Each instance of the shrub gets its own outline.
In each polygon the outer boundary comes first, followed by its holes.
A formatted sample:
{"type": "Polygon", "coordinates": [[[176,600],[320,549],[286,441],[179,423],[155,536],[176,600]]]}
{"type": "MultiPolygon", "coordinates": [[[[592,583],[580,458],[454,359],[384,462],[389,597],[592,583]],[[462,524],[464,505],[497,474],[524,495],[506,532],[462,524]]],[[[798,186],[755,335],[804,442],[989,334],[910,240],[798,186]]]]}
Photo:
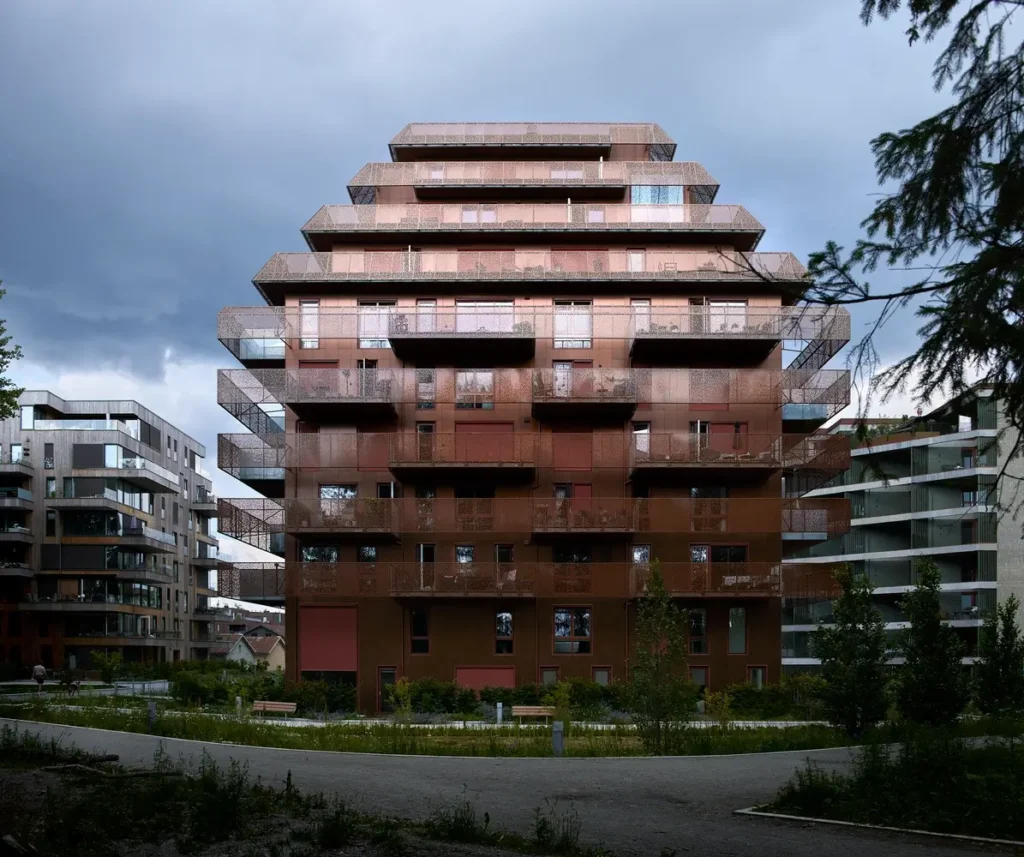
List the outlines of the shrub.
{"type": "Polygon", "coordinates": [[[409,682],[410,703],[412,711],[421,714],[460,714],[467,715],[475,712],[477,701],[476,693],[470,689],[461,687],[453,681],[444,681],[433,678],[424,678],[409,682]]]}
{"type": "Polygon", "coordinates": [[[182,673],[172,681],[170,689],[172,698],[183,705],[195,705],[224,704],[228,702],[229,694],[228,685],[213,676],[204,675],[195,673],[182,673]]]}

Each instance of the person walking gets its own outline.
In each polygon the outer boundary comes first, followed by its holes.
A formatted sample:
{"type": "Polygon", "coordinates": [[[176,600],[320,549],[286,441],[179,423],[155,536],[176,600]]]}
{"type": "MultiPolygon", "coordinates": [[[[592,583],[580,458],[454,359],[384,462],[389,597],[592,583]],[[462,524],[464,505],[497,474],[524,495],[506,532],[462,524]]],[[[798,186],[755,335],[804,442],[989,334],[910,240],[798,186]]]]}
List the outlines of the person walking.
{"type": "Polygon", "coordinates": [[[44,681],[45,681],[46,672],[45,667],[41,664],[37,664],[32,671],[32,677],[37,683],[37,693],[42,693],[44,681]]]}

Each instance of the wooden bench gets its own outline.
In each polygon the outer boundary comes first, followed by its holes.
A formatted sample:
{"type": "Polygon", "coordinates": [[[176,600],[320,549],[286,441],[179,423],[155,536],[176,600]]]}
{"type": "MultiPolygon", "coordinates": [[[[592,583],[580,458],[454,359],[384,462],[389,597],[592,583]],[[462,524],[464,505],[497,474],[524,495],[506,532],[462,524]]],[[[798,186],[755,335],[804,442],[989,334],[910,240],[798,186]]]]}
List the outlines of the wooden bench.
{"type": "Polygon", "coordinates": [[[266,701],[254,700],[252,707],[253,713],[258,713],[262,714],[269,713],[284,714],[286,715],[295,714],[297,707],[297,703],[292,702],[266,701]]]}
{"type": "Polygon", "coordinates": [[[524,717],[541,717],[546,720],[552,717],[555,713],[554,708],[543,706],[534,706],[512,705],[512,717],[521,719],[524,717]]]}

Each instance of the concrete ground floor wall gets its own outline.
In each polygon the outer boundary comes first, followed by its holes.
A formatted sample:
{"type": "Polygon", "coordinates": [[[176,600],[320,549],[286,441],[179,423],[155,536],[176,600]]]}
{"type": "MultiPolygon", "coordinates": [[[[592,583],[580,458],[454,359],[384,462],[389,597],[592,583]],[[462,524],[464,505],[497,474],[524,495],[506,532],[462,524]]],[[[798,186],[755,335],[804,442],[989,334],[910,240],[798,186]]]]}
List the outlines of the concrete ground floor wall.
{"type": "MultiPolygon", "coordinates": [[[[636,602],[623,599],[581,599],[568,596],[556,599],[464,598],[367,598],[342,601],[319,597],[288,597],[286,605],[287,678],[294,680],[311,674],[336,673],[357,684],[359,710],[369,713],[381,710],[382,686],[393,678],[457,680],[474,688],[488,683],[523,685],[556,678],[625,679],[635,644],[636,602]],[[555,610],[575,610],[590,610],[587,640],[555,641],[555,610]],[[498,613],[511,613],[512,639],[496,635],[498,613]],[[571,642],[587,642],[587,646],[572,646],[571,642]]],[[[774,598],[710,597],[678,600],[683,609],[706,611],[706,634],[690,639],[689,665],[712,691],[749,680],[752,668],[760,668],[764,681],[775,682],[781,675],[780,599],[774,598]],[[743,652],[739,651],[740,634],[729,626],[741,616],[745,627],[743,652]],[[740,607],[744,613],[729,612],[740,607]]]]}

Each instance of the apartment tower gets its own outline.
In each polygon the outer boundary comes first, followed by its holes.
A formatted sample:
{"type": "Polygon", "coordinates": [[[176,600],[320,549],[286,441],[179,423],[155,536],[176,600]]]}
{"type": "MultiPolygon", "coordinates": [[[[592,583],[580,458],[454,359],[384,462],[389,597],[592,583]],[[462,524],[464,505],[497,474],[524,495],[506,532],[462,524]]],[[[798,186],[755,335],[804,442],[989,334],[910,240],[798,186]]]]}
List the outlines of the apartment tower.
{"type": "Polygon", "coordinates": [[[18,676],[38,662],[49,668],[90,668],[91,652],[120,653],[126,662],[169,662],[186,658],[205,659],[217,644],[209,598],[217,594],[208,577],[217,564],[217,542],[211,520],[217,512],[209,475],[202,470],[203,445],[136,402],[119,400],[64,400],[46,391],[25,391],[20,398],[20,415],[0,423],[0,519],[0,660],[18,676]]]}
{"type": "Polygon", "coordinates": [[[475,688],[581,677],[607,683],[627,676],[638,599],[657,559],[670,592],[689,610],[690,674],[705,688],[779,678],[782,560],[790,548],[842,535],[850,519],[846,500],[787,497],[845,469],[850,453],[844,439],[809,436],[849,401],[849,375],[823,367],[850,336],[845,311],[799,306],[805,270],[790,253],[756,253],[764,228],[743,206],[715,204],[719,185],[700,164],[674,161],[675,143],[655,124],[410,124],[390,142],[391,162],[366,164],[349,183],[350,205],[325,205],[302,228],[309,252],[276,254],[253,280],[266,306],[224,309],[219,317],[219,337],[245,367],[219,372],[218,400],[250,430],[219,438],[219,465],[266,497],[220,500],[220,531],[277,554],[281,563],[224,566],[221,576],[233,596],[286,606],[288,675],[356,683],[362,710],[378,711],[397,677],[437,677],[475,688]]]}

